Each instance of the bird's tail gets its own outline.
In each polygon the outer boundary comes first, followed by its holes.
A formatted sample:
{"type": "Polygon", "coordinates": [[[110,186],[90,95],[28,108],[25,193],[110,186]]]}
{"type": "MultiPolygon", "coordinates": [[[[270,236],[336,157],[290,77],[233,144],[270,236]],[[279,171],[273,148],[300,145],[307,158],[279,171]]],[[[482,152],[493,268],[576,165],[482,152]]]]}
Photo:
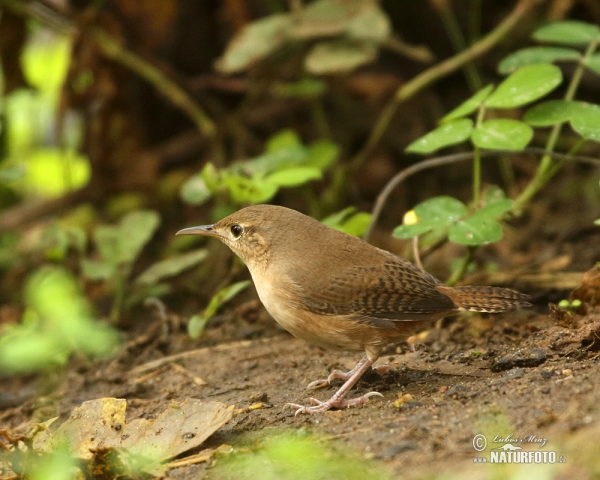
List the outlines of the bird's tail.
{"type": "Polygon", "coordinates": [[[527,301],[531,298],[529,296],[510,289],[486,286],[463,286],[455,287],[437,286],[437,290],[451,298],[459,311],[473,311],[480,312],[497,313],[516,308],[527,308],[533,306],[527,301]]]}

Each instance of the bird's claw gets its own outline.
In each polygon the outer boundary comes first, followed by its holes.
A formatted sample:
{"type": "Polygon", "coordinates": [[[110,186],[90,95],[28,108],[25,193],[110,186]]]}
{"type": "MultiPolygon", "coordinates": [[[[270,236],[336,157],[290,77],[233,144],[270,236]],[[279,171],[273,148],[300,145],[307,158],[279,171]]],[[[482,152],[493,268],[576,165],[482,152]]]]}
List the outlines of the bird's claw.
{"type": "Polygon", "coordinates": [[[348,400],[331,398],[330,400],[324,402],[312,397],[309,400],[315,405],[311,406],[305,406],[293,403],[288,403],[283,407],[286,408],[289,406],[297,409],[294,416],[298,416],[298,414],[303,413],[307,414],[314,413],[322,413],[333,408],[341,409],[356,405],[359,405],[367,403],[370,397],[376,396],[383,397],[382,393],[376,392],[370,392],[360,397],[348,400]]]}
{"type": "Polygon", "coordinates": [[[330,385],[333,380],[337,379],[341,379],[347,381],[350,377],[352,372],[345,372],[338,370],[333,370],[327,378],[328,379],[321,379],[311,382],[307,387],[307,389],[319,389],[324,388],[330,385]]]}

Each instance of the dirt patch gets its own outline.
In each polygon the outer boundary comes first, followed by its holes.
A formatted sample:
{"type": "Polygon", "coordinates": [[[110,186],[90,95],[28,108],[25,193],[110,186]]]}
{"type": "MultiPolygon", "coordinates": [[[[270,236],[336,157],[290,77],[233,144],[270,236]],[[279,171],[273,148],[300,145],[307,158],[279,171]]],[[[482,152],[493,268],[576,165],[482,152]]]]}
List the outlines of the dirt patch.
{"type": "MultiPolygon", "coordinates": [[[[229,337],[230,342],[193,349],[189,339],[181,330],[163,336],[165,325],[156,322],[143,340],[134,340],[118,360],[90,365],[72,363],[57,389],[46,397],[30,387],[34,379],[9,381],[5,401],[13,394],[18,405],[3,410],[1,422],[13,428],[32,419],[43,420],[57,414],[65,416],[83,401],[105,397],[128,398],[127,419],[152,418],[171,402],[190,398],[217,401],[237,407],[236,416],[206,442],[204,448],[227,444],[239,449],[284,429],[302,429],[327,438],[330,444],[344,446],[358,455],[385,464],[393,474],[419,478],[427,473],[458,469],[485,476],[490,466],[473,465],[474,458],[488,455],[474,450],[473,436],[483,433],[490,442],[495,435],[520,437],[519,447],[534,449],[552,450],[566,459],[565,474],[587,460],[578,459],[570,441],[579,431],[592,433],[581,436],[583,442],[600,440],[598,426],[600,398],[600,314],[575,315],[569,327],[561,326],[550,315],[521,312],[487,318],[466,317],[420,336],[414,344],[390,347],[377,363],[392,367],[385,373],[368,372],[352,391],[352,396],[378,390],[385,398],[374,398],[364,406],[316,415],[296,415],[284,404],[308,402],[311,395],[326,400],[342,382],[337,379],[332,386],[311,393],[304,388],[310,381],[325,377],[332,368],[352,368],[361,355],[325,352],[287,335],[264,318],[251,326],[238,319],[214,327],[204,340],[211,343],[213,336],[229,337]],[[241,332],[245,337],[261,334],[262,339],[239,339],[241,332]],[[28,399],[15,396],[30,391],[28,399]]],[[[210,478],[215,471],[206,463],[171,470],[172,478],[195,478],[203,472],[210,478]]]]}

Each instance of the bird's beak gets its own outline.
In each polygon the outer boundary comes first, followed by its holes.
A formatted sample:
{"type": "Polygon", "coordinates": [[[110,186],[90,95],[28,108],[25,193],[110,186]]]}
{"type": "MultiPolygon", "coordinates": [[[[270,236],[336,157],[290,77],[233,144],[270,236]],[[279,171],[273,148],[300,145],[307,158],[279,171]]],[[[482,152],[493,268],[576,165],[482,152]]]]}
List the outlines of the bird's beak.
{"type": "Polygon", "coordinates": [[[177,232],[176,235],[193,235],[208,236],[219,237],[219,236],[214,229],[214,224],[208,225],[191,227],[183,229],[177,232]]]}

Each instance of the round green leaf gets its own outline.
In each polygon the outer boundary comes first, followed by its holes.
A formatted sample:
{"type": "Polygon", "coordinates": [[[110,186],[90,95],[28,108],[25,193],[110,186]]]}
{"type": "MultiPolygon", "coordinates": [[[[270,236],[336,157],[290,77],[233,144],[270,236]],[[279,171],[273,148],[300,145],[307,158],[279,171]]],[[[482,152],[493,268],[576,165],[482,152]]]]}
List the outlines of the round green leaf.
{"type": "Polygon", "coordinates": [[[358,67],[374,61],[377,56],[378,50],[372,45],[364,43],[359,43],[342,39],[342,40],[323,41],[317,44],[310,50],[305,59],[304,65],[307,71],[316,75],[343,73],[351,71],[358,67]]]}
{"type": "Polygon", "coordinates": [[[533,107],[526,112],[523,118],[526,123],[538,127],[543,127],[550,126],[568,121],[573,113],[574,109],[574,104],[579,102],[560,100],[552,100],[550,101],[544,102],[533,107]]]}
{"type": "Polygon", "coordinates": [[[397,238],[410,238],[421,235],[429,231],[444,229],[462,217],[467,213],[467,207],[461,202],[454,198],[446,196],[439,196],[425,201],[417,205],[414,209],[414,211],[418,219],[418,223],[407,225],[400,225],[394,230],[393,235],[397,238]]]}
{"type": "Polygon", "coordinates": [[[554,65],[550,64],[537,64],[524,67],[512,74],[499,85],[494,93],[491,94],[485,102],[486,107],[493,108],[515,108],[537,100],[556,88],[562,82],[562,74],[560,69],[554,65]]]}
{"type": "Polygon", "coordinates": [[[525,66],[543,63],[552,63],[558,61],[576,61],[581,57],[581,53],[573,49],[557,47],[532,47],[521,49],[506,57],[501,61],[498,67],[499,73],[504,74],[512,73],[525,66]]]}
{"type": "Polygon", "coordinates": [[[440,123],[443,124],[462,117],[469,115],[479,108],[479,107],[492,91],[494,86],[490,84],[480,90],[441,119],[440,123]]]}
{"type": "Polygon", "coordinates": [[[596,25],[580,21],[575,21],[571,20],[548,24],[537,29],[532,36],[535,40],[542,42],[554,43],[570,45],[585,45],[590,43],[596,36],[600,34],[600,28],[596,25]]]}
{"type": "Polygon", "coordinates": [[[586,140],[591,140],[596,142],[600,142],[600,105],[586,103],[584,102],[577,102],[577,106],[571,117],[570,121],[572,128],[586,140]]]}
{"type": "Polygon", "coordinates": [[[478,245],[482,245],[498,241],[502,238],[503,234],[501,226],[498,222],[490,218],[479,218],[474,216],[466,220],[457,222],[456,224],[451,226],[449,233],[449,240],[456,243],[473,246],[478,245]]]}
{"type": "Polygon", "coordinates": [[[428,154],[445,147],[463,142],[469,138],[473,129],[473,122],[469,119],[459,119],[443,125],[425,135],[409,145],[406,149],[407,152],[413,153],[428,154]]]}
{"type": "Polygon", "coordinates": [[[439,196],[425,201],[417,205],[414,209],[416,215],[419,220],[445,226],[459,219],[467,213],[467,207],[461,202],[453,197],[445,196],[439,196]]]}
{"type": "Polygon", "coordinates": [[[522,150],[529,142],[533,135],[533,131],[531,127],[519,121],[508,119],[492,119],[483,123],[473,131],[472,139],[473,144],[480,148],[488,149],[507,150],[522,150]]]}

